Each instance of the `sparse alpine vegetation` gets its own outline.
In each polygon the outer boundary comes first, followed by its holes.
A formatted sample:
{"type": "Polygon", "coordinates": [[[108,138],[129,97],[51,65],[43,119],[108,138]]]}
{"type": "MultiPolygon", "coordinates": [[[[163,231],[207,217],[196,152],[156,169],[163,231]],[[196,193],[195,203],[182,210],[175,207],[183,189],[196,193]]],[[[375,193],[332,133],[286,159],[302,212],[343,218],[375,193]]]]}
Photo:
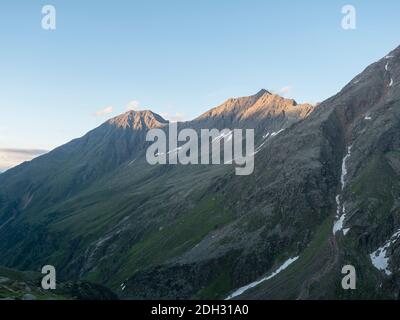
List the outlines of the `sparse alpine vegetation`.
{"type": "Polygon", "coordinates": [[[255,129],[255,170],[251,176],[235,176],[233,167],[220,165],[213,166],[149,165],[145,159],[147,131],[153,128],[167,129],[169,122],[151,111],[131,111],[108,121],[84,136],[60,147],[28,163],[23,164],[0,175],[0,264],[17,270],[39,270],[45,264],[54,265],[62,279],[97,283],[112,290],[122,299],[224,299],[241,287],[248,288],[235,297],[239,299],[323,299],[398,298],[400,255],[397,237],[392,237],[400,229],[400,47],[366,69],[334,96],[315,107],[290,100],[263,90],[252,96],[232,99],[191,121],[179,123],[180,128],[255,129]],[[358,291],[343,291],[340,285],[340,270],[344,264],[353,264],[358,271],[358,291]],[[340,213],[341,232],[332,232],[340,206],[340,213]],[[343,161],[351,145],[351,154],[345,161],[345,174],[343,178],[343,161]],[[386,261],[384,268],[377,268],[376,260],[386,261]]]}

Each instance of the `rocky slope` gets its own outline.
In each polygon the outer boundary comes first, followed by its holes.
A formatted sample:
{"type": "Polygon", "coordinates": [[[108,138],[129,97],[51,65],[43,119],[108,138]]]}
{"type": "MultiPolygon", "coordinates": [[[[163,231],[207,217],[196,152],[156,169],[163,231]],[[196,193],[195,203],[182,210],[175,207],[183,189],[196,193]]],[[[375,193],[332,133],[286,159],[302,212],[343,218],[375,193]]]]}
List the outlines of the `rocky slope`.
{"type": "Polygon", "coordinates": [[[301,105],[263,90],[253,96],[229,100],[192,121],[179,124],[183,127],[204,128],[256,128],[257,150],[254,175],[248,176],[235,176],[232,166],[149,166],[144,158],[146,131],[153,127],[166,129],[167,121],[149,111],[128,113],[111,120],[84,136],[43,156],[0,175],[0,264],[24,270],[38,269],[45,264],[53,264],[63,277],[95,281],[114,289],[121,298],[154,299],[225,298],[237,289],[258,281],[247,290],[240,291],[234,298],[279,298],[302,299],[325,298],[396,298],[400,289],[398,281],[399,181],[399,115],[400,47],[353,79],[343,90],[317,107],[301,105]],[[350,292],[341,290],[341,266],[352,263],[358,271],[358,290],[350,292]]]}
{"type": "MultiPolygon", "coordinates": [[[[282,147],[283,139],[291,140],[305,130],[306,126],[318,126],[327,141],[323,146],[331,153],[319,161],[322,171],[319,177],[324,180],[331,171],[335,178],[325,197],[331,201],[331,215],[335,217],[319,228],[314,238],[305,250],[299,255],[300,259],[289,269],[281,275],[243,294],[240,298],[278,298],[287,297],[289,292],[292,298],[398,298],[399,287],[397,276],[399,268],[397,251],[400,184],[398,165],[399,156],[400,94],[398,85],[400,77],[400,47],[370,66],[347,85],[340,93],[324,102],[308,119],[274,141],[282,147]],[[356,291],[343,291],[340,285],[342,265],[355,265],[358,277],[358,286],[356,291]]],[[[297,158],[304,150],[293,155],[297,158]]],[[[272,144],[269,151],[274,152],[272,144]]]]}
{"type": "MultiPolygon", "coordinates": [[[[150,111],[135,112],[131,111],[108,121],[83,137],[73,141],[43,156],[8,171],[0,179],[0,263],[23,270],[36,269],[45,264],[52,264],[58,267],[60,274],[77,279],[90,279],[123,290],[123,280],[137,273],[139,269],[147,270],[154,265],[161,264],[183,253],[215,229],[235,220],[235,216],[225,206],[224,196],[210,194],[217,181],[230,171],[230,167],[200,167],[149,166],[144,158],[146,132],[153,128],[165,128],[168,122],[150,111]],[[193,185],[193,179],[199,182],[193,185]]],[[[231,107],[231,118],[236,120],[225,123],[228,128],[249,126],[249,122],[240,123],[238,119],[246,112],[248,121],[259,122],[260,132],[284,129],[305,116],[300,105],[296,113],[291,111],[297,107],[293,102],[262,91],[254,96],[231,100],[245,102],[246,107],[231,107]],[[256,118],[251,115],[250,109],[258,110],[256,118]],[[259,111],[264,108],[265,112],[260,116],[259,111]]],[[[196,128],[205,127],[203,118],[179,125],[196,128]]],[[[227,115],[226,108],[224,114],[214,114],[213,120],[219,122],[227,115]]],[[[258,140],[263,140],[260,133],[258,140]]]]}

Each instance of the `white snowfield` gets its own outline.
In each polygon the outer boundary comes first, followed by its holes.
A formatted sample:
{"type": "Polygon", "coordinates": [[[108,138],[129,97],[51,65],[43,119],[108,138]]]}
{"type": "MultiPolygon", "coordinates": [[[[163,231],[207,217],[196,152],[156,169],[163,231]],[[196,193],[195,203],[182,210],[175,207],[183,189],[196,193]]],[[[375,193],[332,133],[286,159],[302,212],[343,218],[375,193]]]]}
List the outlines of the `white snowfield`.
{"type": "Polygon", "coordinates": [[[345,217],[345,212],[343,209],[343,213],[340,217],[334,224],[333,229],[333,233],[334,235],[338,232],[343,230],[344,220],[346,216],[345,217]]]}
{"type": "Polygon", "coordinates": [[[269,131],[267,134],[263,135],[263,139],[265,139],[269,137],[270,133],[269,131]]]}
{"type": "MultiPolygon", "coordinates": [[[[385,71],[389,73],[390,76],[389,67],[389,62],[387,62],[385,66],[385,71]]],[[[392,87],[394,82],[393,78],[390,79],[389,87],[392,87]]],[[[393,56],[387,56],[384,58],[388,59],[393,58],[393,56]]]]}
{"type": "MultiPolygon", "coordinates": [[[[336,220],[333,227],[333,234],[335,235],[337,232],[342,231],[345,236],[350,230],[350,228],[348,228],[344,229],[344,223],[346,216],[346,209],[344,204],[342,204],[341,197],[341,193],[336,196],[337,209],[336,220]]],[[[341,181],[341,191],[343,192],[346,185],[346,179],[348,171],[347,170],[347,162],[351,155],[352,145],[348,147],[346,156],[344,157],[342,162],[341,181]]]]}
{"type": "Polygon", "coordinates": [[[274,137],[278,135],[284,131],[286,129],[282,129],[276,132],[273,132],[271,133],[271,137],[274,137]]]}
{"type": "Polygon", "coordinates": [[[346,182],[345,180],[348,172],[347,171],[347,161],[351,155],[352,145],[348,147],[348,149],[347,153],[342,162],[342,168],[341,179],[341,183],[342,191],[344,190],[346,182]]]}
{"type": "Polygon", "coordinates": [[[231,140],[233,135],[233,131],[231,130],[227,130],[229,131],[223,132],[218,136],[214,139],[213,138],[212,143],[217,142],[218,142],[223,139],[226,139],[226,141],[230,141],[231,140]]]}
{"type": "Polygon", "coordinates": [[[277,270],[270,275],[259,280],[251,283],[238,289],[228,296],[225,300],[229,300],[241,295],[246,291],[259,285],[260,284],[273,278],[286,269],[300,257],[296,256],[298,257],[290,258],[283,263],[277,270]]]}
{"type": "Polygon", "coordinates": [[[399,230],[388,240],[387,240],[383,246],[377,249],[377,250],[370,254],[370,258],[372,263],[374,267],[381,271],[384,271],[387,276],[389,276],[393,273],[389,270],[389,258],[387,255],[387,251],[393,243],[395,243],[400,237],[400,230],[399,230]]]}
{"type": "Polygon", "coordinates": [[[255,155],[259,153],[267,142],[270,139],[277,136],[278,135],[284,131],[286,130],[284,129],[280,129],[279,131],[270,133],[271,132],[269,132],[264,135],[263,136],[264,141],[257,147],[256,147],[255,151],[253,155],[255,155]]]}

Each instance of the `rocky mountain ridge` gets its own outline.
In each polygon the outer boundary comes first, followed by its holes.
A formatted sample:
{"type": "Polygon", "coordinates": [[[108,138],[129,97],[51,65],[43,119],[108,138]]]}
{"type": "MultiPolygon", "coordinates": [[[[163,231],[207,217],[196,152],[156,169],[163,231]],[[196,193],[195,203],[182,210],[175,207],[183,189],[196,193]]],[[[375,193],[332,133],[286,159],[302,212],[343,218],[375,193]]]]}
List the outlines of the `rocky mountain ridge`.
{"type": "Polygon", "coordinates": [[[45,264],[55,265],[63,277],[94,281],[113,289],[124,299],[190,299],[195,298],[224,299],[242,287],[250,287],[234,297],[241,299],[322,299],[397,298],[400,287],[398,279],[399,257],[398,246],[400,182],[399,176],[400,134],[400,47],[366,69],[339,92],[316,107],[301,105],[263,90],[250,97],[231,99],[194,120],[182,123],[181,127],[255,128],[257,137],[254,175],[238,178],[230,166],[149,166],[144,158],[145,134],[149,128],[165,128],[168,122],[150,111],[130,112],[111,120],[80,138],[30,162],[8,171],[0,176],[0,264],[23,270],[36,269],[45,264]],[[341,266],[352,263],[358,272],[358,291],[341,290],[341,266]]]}

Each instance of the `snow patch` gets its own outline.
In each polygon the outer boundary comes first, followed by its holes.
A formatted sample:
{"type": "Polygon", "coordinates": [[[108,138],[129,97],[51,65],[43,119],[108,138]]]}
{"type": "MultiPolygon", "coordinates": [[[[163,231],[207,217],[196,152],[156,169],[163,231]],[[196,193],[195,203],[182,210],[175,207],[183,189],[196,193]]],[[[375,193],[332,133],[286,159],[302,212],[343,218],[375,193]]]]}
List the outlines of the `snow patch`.
{"type": "MultiPolygon", "coordinates": [[[[346,217],[346,209],[344,204],[342,204],[341,197],[341,193],[336,196],[337,209],[336,218],[337,219],[334,224],[333,228],[333,232],[334,236],[337,232],[342,231],[344,235],[346,235],[350,229],[348,228],[343,230],[344,226],[344,222],[346,217]]],[[[351,155],[352,145],[348,147],[346,156],[344,157],[342,161],[341,180],[341,191],[343,192],[345,188],[346,184],[346,179],[348,171],[347,170],[347,162],[351,155]]]]}
{"type": "Polygon", "coordinates": [[[337,234],[336,233],[343,230],[343,226],[345,217],[346,217],[344,213],[343,215],[340,216],[339,220],[337,220],[334,224],[333,230],[333,234],[337,234]]]}
{"type": "MultiPolygon", "coordinates": [[[[389,72],[389,62],[387,62],[385,66],[386,73],[387,72],[389,72]]],[[[392,77],[390,80],[389,87],[393,87],[392,86],[394,82],[392,77]]],[[[386,59],[394,57],[392,56],[387,56],[386,59]]],[[[390,76],[390,73],[389,74],[390,76]]]]}
{"type": "Polygon", "coordinates": [[[263,139],[265,139],[269,137],[270,133],[269,131],[267,134],[263,135],[263,139]]]}
{"type": "Polygon", "coordinates": [[[381,271],[384,271],[386,275],[390,276],[392,272],[388,269],[389,257],[386,257],[387,250],[390,245],[391,244],[386,244],[386,245],[380,248],[376,251],[370,254],[371,261],[374,267],[381,271]]]}
{"type": "Polygon", "coordinates": [[[341,215],[340,214],[341,209],[340,206],[340,195],[338,195],[336,196],[337,210],[337,216],[341,215]]]}
{"type": "Polygon", "coordinates": [[[347,171],[347,162],[351,155],[352,145],[348,147],[348,149],[347,153],[342,162],[342,166],[341,181],[342,191],[344,190],[346,181],[345,180],[348,172],[347,171]]]}
{"type": "Polygon", "coordinates": [[[387,240],[383,246],[377,249],[377,250],[370,254],[370,258],[372,263],[374,267],[381,271],[384,271],[387,276],[389,276],[393,273],[389,270],[389,257],[387,254],[387,252],[391,245],[397,241],[399,239],[400,235],[400,230],[399,230],[388,240],[387,240]]]}
{"type": "Polygon", "coordinates": [[[278,135],[284,131],[286,129],[282,129],[276,132],[273,132],[271,133],[271,137],[274,137],[278,135]]]}
{"type": "Polygon", "coordinates": [[[232,130],[229,130],[229,132],[224,132],[222,133],[218,136],[212,140],[212,143],[219,141],[225,138],[227,138],[227,141],[230,141],[232,138],[233,133],[232,130]]]}
{"type": "Polygon", "coordinates": [[[263,147],[266,143],[268,140],[269,139],[265,139],[255,150],[256,151],[252,154],[255,155],[261,151],[263,147]]]}
{"type": "Polygon", "coordinates": [[[225,300],[229,300],[238,296],[242,294],[246,291],[252,288],[257,286],[262,283],[273,278],[286,269],[300,257],[296,256],[298,257],[290,258],[283,263],[277,270],[270,275],[259,280],[251,283],[238,289],[228,296],[225,300]]]}
{"type": "Polygon", "coordinates": [[[257,147],[256,148],[254,153],[252,154],[254,155],[258,154],[262,149],[263,147],[269,139],[275,137],[284,131],[286,130],[284,129],[280,129],[279,131],[270,133],[271,132],[269,132],[264,135],[263,136],[264,141],[257,147]]]}

